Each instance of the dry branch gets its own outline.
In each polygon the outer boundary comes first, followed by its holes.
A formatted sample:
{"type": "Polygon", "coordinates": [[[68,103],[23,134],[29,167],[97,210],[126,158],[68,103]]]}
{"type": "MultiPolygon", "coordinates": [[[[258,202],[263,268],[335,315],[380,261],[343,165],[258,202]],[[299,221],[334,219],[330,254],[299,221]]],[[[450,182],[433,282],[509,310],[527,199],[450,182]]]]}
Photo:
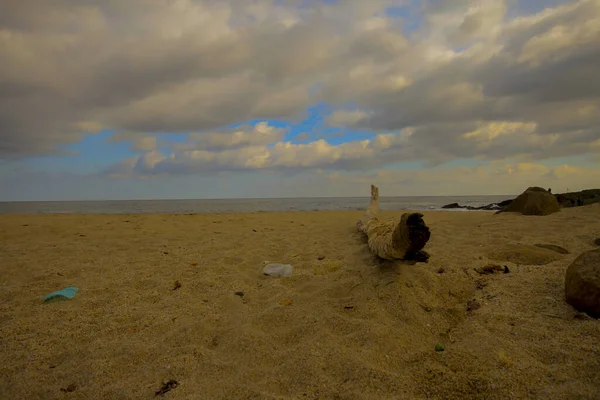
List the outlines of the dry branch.
{"type": "Polygon", "coordinates": [[[379,220],[379,189],[375,186],[371,184],[371,200],[364,216],[357,224],[358,231],[364,233],[367,237],[369,248],[375,255],[383,259],[390,260],[404,260],[427,261],[429,255],[423,250],[430,237],[430,231],[422,219],[423,215],[419,213],[404,213],[397,224],[379,220]]]}

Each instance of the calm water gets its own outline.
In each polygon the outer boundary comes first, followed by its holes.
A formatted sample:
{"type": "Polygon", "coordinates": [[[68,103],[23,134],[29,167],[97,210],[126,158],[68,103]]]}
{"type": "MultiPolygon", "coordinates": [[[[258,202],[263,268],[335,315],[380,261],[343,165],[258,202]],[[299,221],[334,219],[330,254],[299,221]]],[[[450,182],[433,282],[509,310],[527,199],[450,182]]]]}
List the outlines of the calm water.
{"type": "MultiPolygon", "coordinates": [[[[354,197],[352,198],[296,198],[274,199],[212,199],[190,200],[134,200],[100,201],[0,202],[0,214],[14,213],[29,214],[64,213],[87,214],[157,213],[179,214],[190,213],[262,212],[299,211],[342,210],[364,210],[369,202],[369,197],[354,197]]],[[[504,196],[456,196],[440,197],[381,197],[379,206],[384,210],[436,210],[447,204],[456,202],[462,205],[480,206],[516,197],[511,195],[504,196]]]]}

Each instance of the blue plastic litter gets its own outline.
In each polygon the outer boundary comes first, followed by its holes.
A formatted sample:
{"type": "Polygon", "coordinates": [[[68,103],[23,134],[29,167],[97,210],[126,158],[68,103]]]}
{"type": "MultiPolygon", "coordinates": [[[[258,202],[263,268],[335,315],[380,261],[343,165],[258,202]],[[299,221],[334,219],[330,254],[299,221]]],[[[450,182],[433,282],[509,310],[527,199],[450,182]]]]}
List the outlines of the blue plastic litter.
{"type": "Polygon", "coordinates": [[[51,300],[55,298],[60,297],[68,299],[72,299],[76,294],[78,290],[78,288],[71,286],[68,287],[63,289],[52,293],[46,296],[44,299],[45,302],[51,300]]]}

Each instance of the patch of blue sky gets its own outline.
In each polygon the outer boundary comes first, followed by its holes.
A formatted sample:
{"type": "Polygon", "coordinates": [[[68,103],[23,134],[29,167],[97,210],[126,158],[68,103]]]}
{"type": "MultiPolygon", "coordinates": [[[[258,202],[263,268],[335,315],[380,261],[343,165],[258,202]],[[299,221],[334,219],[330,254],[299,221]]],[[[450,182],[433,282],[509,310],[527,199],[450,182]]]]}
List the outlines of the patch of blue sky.
{"type": "Polygon", "coordinates": [[[423,20],[419,12],[419,10],[422,0],[412,0],[405,5],[401,6],[391,6],[386,8],[385,15],[391,18],[396,18],[401,20],[402,31],[405,35],[410,36],[410,33],[417,30],[422,26],[423,20]]]}

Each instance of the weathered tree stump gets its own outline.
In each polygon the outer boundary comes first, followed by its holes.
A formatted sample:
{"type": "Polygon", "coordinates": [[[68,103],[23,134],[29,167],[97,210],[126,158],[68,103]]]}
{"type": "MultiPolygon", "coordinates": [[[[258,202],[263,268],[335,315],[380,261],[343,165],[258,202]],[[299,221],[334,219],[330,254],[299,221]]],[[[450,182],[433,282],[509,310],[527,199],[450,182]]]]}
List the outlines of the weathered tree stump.
{"type": "Polygon", "coordinates": [[[419,213],[405,213],[401,216],[401,220],[396,224],[379,220],[379,191],[376,186],[371,185],[371,200],[364,216],[357,224],[358,231],[366,235],[370,250],[378,257],[387,260],[408,260],[425,262],[429,259],[429,254],[422,250],[430,238],[430,232],[423,220],[423,215],[419,213]]]}

